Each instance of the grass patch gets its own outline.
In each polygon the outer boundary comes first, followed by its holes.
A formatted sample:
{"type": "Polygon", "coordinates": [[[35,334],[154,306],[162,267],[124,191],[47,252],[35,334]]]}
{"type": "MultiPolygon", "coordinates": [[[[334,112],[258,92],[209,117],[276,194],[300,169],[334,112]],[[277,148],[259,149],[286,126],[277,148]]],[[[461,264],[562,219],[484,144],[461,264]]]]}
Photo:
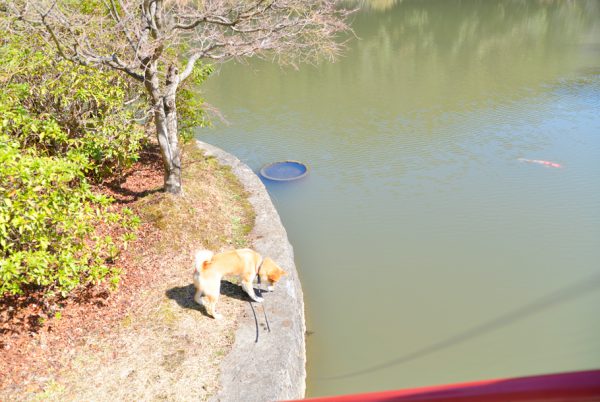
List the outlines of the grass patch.
{"type": "Polygon", "coordinates": [[[43,391],[35,396],[34,401],[59,401],[65,389],[63,385],[59,383],[54,380],[50,380],[46,385],[43,391]]]}
{"type": "Polygon", "coordinates": [[[122,326],[125,328],[131,327],[132,323],[132,319],[131,315],[127,314],[123,319],[122,322],[122,326]]]}
{"type": "Polygon", "coordinates": [[[183,146],[183,172],[184,195],[176,196],[166,193],[155,193],[140,201],[138,209],[143,221],[150,222],[161,231],[161,241],[157,245],[159,253],[185,244],[194,244],[198,247],[213,250],[248,247],[247,236],[254,224],[254,211],[247,198],[247,193],[229,167],[220,166],[214,158],[205,156],[194,142],[183,146]]]}
{"type": "Polygon", "coordinates": [[[177,315],[173,309],[172,305],[170,300],[164,300],[160,306],[157,317],[160,322],[167,326],[172,326],[176,323],[178,319],[177,315]]]}

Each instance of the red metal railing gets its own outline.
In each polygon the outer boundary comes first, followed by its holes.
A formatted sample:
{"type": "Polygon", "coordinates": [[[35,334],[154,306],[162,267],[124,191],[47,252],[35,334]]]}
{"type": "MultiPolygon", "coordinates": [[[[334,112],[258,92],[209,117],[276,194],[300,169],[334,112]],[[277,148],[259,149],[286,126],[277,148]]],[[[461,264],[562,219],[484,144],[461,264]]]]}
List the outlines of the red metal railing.
{"type": "Polygon", "coordinates": [[[408,402],[412,401],[427,402],[568,402],[600,402],[600,370],[585,371],[506,379],[501,379],[437,386],[391,391],[308,399],[306,401],[319,402],[374,402],[393,401],[408,402]]]}

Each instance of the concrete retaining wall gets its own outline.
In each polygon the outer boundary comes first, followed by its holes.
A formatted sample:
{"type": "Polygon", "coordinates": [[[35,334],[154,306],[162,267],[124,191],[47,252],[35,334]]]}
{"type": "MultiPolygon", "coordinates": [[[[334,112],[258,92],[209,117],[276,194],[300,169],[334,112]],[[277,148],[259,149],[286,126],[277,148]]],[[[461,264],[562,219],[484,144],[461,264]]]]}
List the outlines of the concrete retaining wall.
{"type": "Polygon", "coordinates": [[[254,303],[254,309],[259,325],[259,334],[257,343],[255,317],[249,302],[245,306],[246,310],[235,336],[235,342],[232,350],[221,365],[221,391],[211,400],[216,401],[236,401],[253,402],[303,398],[305,394],[306,364],[304,306],[302,290],[294,262],[293,249],[287,238],[287,234],[262,182],[249,167],[232,155],[212,145],[198,141],[198,145],[205,151],[206,155],[215,157],[221,164],[231,166],[233,172],[244,186],[249,194],[249,200],[256,213],[255,226],[251,234],[254,249],[264,256],[270,257],[289,273],[276,286],[274,292],[263,293],[265,300],[262,305],[254,303]],[[263,306],[271,331],[267,330],[263,306]]]}

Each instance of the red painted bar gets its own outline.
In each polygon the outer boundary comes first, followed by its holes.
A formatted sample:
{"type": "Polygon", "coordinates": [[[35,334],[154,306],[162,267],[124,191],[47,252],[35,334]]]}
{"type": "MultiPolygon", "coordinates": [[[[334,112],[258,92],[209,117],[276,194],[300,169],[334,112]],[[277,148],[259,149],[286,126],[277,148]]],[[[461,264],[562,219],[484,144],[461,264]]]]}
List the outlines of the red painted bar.
{"type": "Polygon", "coordinates": [[[525,377],[505,379],[500,379],[436,386],[390,391],[350,395],[305,399],[305,401],[322,402],[373,402],[392,401],[409,402],[413,401],[426,402],[567,402],[600,402],[600,370],[585,371],[525,377]]]}

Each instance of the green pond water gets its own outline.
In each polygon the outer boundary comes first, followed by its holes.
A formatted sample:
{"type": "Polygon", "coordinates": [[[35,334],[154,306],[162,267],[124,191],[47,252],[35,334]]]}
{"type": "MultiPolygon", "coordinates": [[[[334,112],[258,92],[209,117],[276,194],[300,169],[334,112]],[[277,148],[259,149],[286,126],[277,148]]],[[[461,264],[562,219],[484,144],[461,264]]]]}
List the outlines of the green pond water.
{"type": "Polygon", "coordinates": [[[309,175],[298,183],[266,184],[292,242],[305,296],[308,332],[308,397],[421,386],[482,379],[600,368],[600,1],[391,0],[364,2],[352,22],[356,36],[337,63],[302,67],[297,71],[256,60],[244,65],[228,63],[203,87],[203,96],[224,114],[229,124],[215,122],[215,128],[197,130],[198,138],[231,151],[255,170],[275,160],[298,159],[310,165],[309,175]],[[560,168],[528,162],[522,159],[554,161],[560,168]]]}

